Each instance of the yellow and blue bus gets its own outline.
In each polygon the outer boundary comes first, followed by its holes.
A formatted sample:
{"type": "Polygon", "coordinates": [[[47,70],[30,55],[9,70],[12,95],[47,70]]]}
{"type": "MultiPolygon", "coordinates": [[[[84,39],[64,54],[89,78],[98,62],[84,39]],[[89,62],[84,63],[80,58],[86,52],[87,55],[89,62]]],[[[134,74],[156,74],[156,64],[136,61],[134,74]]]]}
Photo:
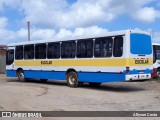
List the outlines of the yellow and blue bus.
{"type": "Polygon", "coordinates": [[[66,80],[70,87],[76,87],[81,86],[85,81],[91,84],[97,86],[104,82],[117,82],[138,80],[149,79],[151,78],[151,74],[153,70],[153,61],[152,46],[151,37],[149,33],[143,31],[129,30],[125,30],[121,31],[110,32],[106,34],[98,35],[86,36],[63,40],[35,41],[17,43],[9,44],[8,46],[6,66],[6,75],[9,77],[18,77],[20,81],[24,81],[30,78],[33,79],[40,79],[41,81],[54,80],[66,80]]]}

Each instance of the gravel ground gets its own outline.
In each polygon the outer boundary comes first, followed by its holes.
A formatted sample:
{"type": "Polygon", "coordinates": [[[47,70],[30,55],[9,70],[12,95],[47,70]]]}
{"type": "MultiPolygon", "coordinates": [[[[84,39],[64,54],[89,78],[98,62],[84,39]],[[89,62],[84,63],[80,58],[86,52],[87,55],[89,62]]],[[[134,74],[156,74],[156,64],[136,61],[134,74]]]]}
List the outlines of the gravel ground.
{"type": "MultiPolygon", "coordinates": [[[[20,82],[15,78],[7,78],[1,74],[0,77],[0,111],[40,111],[160,111],[160,81],[148,81],[138,82],[104,83],[99,87],[95,88],[91,87],[87,84],[84,84],[84,86],[79,88],[69,88],[65,82],[55,81],[49,81],[46,83],[42,83],[36,80],[31,80],[28,82],[20,82]]],[[[99,119],[110,119],[112,120],[117,118],[94,118],[96,120],[99,119]]],[[[44,118],[47,119],[67,119],[65,118],[44,118]]],[[[135,120],[140,118],[125,118],[126,119],[131,119],[135,120]]],[[[69,120],[76,119],[74,118],[66,118],[69,120]]],[[[93,118],[84,118],[88,120],[93,119],[93,118]]],[[[124,118],[118,118],[119,120],[124,120],[124,118]]],[[[150,120],[149,118],[145,118],[145,120],[150,120]]],[[[78,119],[84,119],[83,117],[78,119]]],[[[157,119],[156,117],[152,120],[157,119]]]]}

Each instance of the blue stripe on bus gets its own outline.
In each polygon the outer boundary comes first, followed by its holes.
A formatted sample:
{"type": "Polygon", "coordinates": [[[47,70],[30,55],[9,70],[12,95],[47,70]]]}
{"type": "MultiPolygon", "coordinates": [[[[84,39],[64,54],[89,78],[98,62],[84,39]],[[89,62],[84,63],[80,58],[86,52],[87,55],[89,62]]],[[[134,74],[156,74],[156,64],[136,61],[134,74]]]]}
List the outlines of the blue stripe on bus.
{"type": "Polygon", "coordinates": [[[6,70],[6,76],[9,77],[16,77],[16,70],[6,70]]]}
{"type": "Polygon", "coordinates": [[[116,74],[110,73],[90,73],[80,72],[82,73],[78,73],[78,77],[80,81],[87,82],[118,82],[125,81],[125,74],[118,74],[114,73],[116,74]]]}
{"type": "MultiPolygon", "coordinates": [[[[125,81],[125,77],[126,73],[124,70],[124,73],[121,74],[117,73],[111,73],[97,72],[99,73],[95,72],[78,72],[78,78],[80,81],[87,82],[118,82],[125,81]]],[[[61,80],[66,80],[66,72],[47,71],[24,71],[25,77],[26,78],[40,79],[61,80]]],[[[10,77],[16,77],[16,71],[14,70],[7,70],[6,73],[7,76],[10,77]]],[[[127,75],[132,74],[139,74],[139,71],[135,70],[133,70],[127,75]]],[[[152,70],[147,70],[143,71],[143,74],[151,74],[152,72],[152,70]]]]}
{"type": "Polygon", "coordinates": [[[25,77],[27,78],[42,79],[52,79],[61,80],[65,80],[66,78],[65,79],[66,73],[65,72],[61,72],[49,71],[24,71],[25,77]]]}
{"type": "MultiPolygon", "coordinates": [[[[150,69],[146,69],[148,70],[131,70],[129,73],[130,75],[135,74],[141,74],[139,73],[146,74],[150,74],[154,71],[150,69]]],[[[124,71],[124,74],[126,74],[126,71],[124,71]]]]}

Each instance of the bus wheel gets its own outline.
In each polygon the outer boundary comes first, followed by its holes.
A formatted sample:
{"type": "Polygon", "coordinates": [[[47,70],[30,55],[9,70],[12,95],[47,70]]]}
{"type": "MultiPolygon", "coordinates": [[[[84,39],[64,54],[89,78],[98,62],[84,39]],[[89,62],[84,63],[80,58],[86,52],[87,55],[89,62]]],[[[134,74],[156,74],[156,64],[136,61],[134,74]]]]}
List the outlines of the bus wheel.
{"type": "Polygon", "coordinates": [[[75,88],[81,86],[82,86],[83,83],[78,81],[77,73],[72,71],[73,72],[69,72],[67,75],[67,83],[69,87],[71,87],[75,88]]]}
{"type": "Polygon", "coordinates": [[[44,83],[47,82],[47,79],[40,79],[40,81],[44,83]]]}
{"type": "Polygon", "coordinates": [[[24,76],[24,74],[23,70],[20,70],[17,75],[17,76],[19,80],[20,81],[25,82],[26,80],[24,76]]]}
{"type": "Polygon", "coordinates": [[[101,82],[89,82],[90,86],[95,87],[97,87],[101,85],[101,82]]]}

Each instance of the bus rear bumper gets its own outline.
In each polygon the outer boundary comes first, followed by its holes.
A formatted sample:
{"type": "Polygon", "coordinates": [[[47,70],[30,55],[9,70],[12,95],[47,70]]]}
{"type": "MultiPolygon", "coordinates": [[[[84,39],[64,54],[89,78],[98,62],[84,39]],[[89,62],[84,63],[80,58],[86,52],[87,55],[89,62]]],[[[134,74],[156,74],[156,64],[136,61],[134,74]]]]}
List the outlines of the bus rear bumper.
{"type": "Polygon", "coordinates": [[[144,80],[151,79],[151,74],[135,74],[131,75],[126,75],[126,79],[124,80],[129,81],[131,81],[134,80],[132,81],[137,80],[144,80]]]}

